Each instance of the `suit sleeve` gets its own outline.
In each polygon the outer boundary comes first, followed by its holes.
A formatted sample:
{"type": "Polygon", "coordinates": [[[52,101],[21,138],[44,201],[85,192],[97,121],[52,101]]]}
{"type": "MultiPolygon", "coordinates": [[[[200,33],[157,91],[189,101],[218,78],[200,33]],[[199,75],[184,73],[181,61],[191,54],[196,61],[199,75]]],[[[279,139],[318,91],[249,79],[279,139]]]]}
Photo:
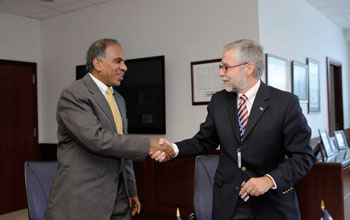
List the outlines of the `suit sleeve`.
{"type": "Polygon", "coordinates": [[[313,164],[314,158],[313,152],[309,142],[310,141],[311,131],[303,114],[297,97],[293,96],[291,100],[285,113],[283,126],[284,144],[285,151],[287,156],[278,167],[270,172],[269,173],[274,179],[277,186],[277,190],[282,191],[286,189],[290,188],[300,179],[307,174],[307,173],[311,168],[313,164]]]}
{"type": "Polygon", "coordinates": [[[127,135],[119,135],[111,129],[106,129],[106,124],[102,126],[101,122],[94,113],[94,108],[98,108],[90,103],[93,101],[82,95],[82,91],[75,88],[75,91],[70,87],[63,90],[57,106],[58,135],[62,137],[58,139],[64,142],[69,142],[71,138],[83,148],[89,151],[102,156],[138,160],[143,160],[148,156],[149,148],[149,139],[135,136],[131,137],[127,135]]]}
{"type": "Polygon", "coordinates": [[[202,154],[208,154],[215,150],[218,146],[219,142],[216,128],[215,123],[213,117],[213,104],[214,103],[210,102],[207,108],[208,114],[205,121],[200,126],[200,130],[193,138],[174,143],[179,147],[179,153],[177,157],[178,158],[194,156],[202,154]]]}

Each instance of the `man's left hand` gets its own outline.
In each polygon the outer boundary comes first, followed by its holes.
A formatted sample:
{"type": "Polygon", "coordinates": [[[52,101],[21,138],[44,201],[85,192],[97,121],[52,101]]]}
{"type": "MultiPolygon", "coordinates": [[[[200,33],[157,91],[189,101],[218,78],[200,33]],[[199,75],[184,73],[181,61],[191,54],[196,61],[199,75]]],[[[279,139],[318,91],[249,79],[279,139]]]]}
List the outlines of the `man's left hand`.
{"type": "Polygon", "coordinates": [[[129,201],[131,209],[132,216],[133,216],[137,213],[140,214],[141,206],[141,204],[137,195],[134,196],[129,198],[129,201]]]}
{"type": "Polygon", "coordinates": [[[259,196],[265,193],[274,186],[274,184],[272,180],[267,176],[262,176],[264,177],[253,178],[249,179],[243,186],[241,189],[241,192],[242,194],[246,192],[250,195],[253,196],[259,196]]]}

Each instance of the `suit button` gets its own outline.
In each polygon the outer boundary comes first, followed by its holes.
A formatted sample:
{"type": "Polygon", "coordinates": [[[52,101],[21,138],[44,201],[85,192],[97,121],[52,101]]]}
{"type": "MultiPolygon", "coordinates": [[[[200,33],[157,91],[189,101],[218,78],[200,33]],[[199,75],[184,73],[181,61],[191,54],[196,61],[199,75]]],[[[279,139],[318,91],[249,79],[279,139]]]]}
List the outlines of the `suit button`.
{"type": "Polygon", "coordinates": [[[117,177],[115,180],[115,184],[116,182],[118,185],[119,179],[117,177]]]}
{"type": "Polygon", "coordinates": [[[239,191],[239,187],[237,186],[235,187],[237,191],[239,191]]]}
{"type": "Polygon", "coordinates": [[[243,166],[241,169],[242,171],[246,171],[246,167],[243,166]]]}

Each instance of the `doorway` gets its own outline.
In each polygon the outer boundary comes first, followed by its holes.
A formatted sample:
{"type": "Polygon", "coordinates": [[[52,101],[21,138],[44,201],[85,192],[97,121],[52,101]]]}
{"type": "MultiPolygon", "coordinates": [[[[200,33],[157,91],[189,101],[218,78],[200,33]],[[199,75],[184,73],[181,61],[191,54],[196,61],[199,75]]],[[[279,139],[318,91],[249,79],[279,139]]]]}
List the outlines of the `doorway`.
{"type": "Polygon", "coordinates": [[[326,57],[327,75],[327,82],[328,104],[328,126],[329,126],[328,130],[330,135],[332,135],[334,130],[344,130],[343,106],[343,102],[342,81],[342,63],[336,60],[326,57]]]}
{"type": "Polygon", "coordinates": [[[24,162],[37,160],[38,153],[37,120],[37,72],[35,63],[12,61],[4,60],[0,60],[0,101],[1,105],[0,124],[0,193],[1,197],[0,202],[0,214],[22,209],[27,207],[24,178],[24,162]]]}

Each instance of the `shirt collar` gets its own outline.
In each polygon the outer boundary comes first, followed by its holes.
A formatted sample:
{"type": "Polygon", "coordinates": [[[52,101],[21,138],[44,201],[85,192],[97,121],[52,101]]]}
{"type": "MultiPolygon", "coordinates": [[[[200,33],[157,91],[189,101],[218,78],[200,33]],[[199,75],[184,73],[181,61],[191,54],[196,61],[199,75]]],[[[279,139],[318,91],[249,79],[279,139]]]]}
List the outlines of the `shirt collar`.
{"type": "MultiPolygon", "coordinates": [[[[108,88],[105,84],[95,77],[90,73],[89,74],[90,76],[96,84],[100,90],[104,95],[107,94],[107,90],[108,88]]],[[[114,91],[113,87],[108,87],[111,88],[112,93],[113,95],[114,91]]]]}
{"type": "MultiPolygon", "coordinates": [[[[261,83],[259,79],[258,81],[252,88],[248,90],[245,94],[248,99],[248,102],[249,100],[252,104],[254,101],[255,97],[257,93],[261,83]]],[[[239,98],[243,95],[242,93],[238,93],[238,98],[239,98]]]]}

